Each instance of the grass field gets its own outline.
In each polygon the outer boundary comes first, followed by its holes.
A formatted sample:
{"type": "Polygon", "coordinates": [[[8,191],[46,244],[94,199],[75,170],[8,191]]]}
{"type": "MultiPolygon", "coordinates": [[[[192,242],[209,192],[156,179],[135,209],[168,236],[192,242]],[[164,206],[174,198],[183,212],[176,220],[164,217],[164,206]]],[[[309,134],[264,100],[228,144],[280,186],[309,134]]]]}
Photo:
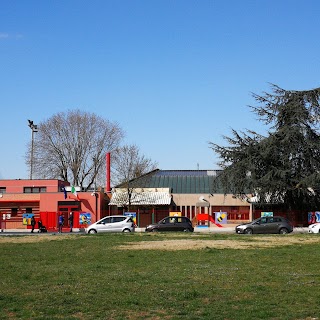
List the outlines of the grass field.
{"type": "Polygon", "coordinates": [[[215,234],[156,234],[137,233],[133,234],[69,235],[0,236],[0,319],[265,319],[319,319],[320,311],[320,273],[319,269],[320,253],[320,239],[318,235],[301,234],[258,236],[215,234]]]}

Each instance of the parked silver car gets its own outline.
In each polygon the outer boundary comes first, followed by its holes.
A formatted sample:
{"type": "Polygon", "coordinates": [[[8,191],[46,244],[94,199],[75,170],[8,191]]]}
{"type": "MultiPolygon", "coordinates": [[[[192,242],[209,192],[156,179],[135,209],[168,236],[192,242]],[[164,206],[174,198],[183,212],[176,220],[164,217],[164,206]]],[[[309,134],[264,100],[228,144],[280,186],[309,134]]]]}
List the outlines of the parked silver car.
{"type": "Polygon", "coordinates": [[[235,231],[239,234],[243,233],[248,234],[270,234],[274,233],[285,234],[289,233],[293,231],[293,227],[289,220],[283,217],[279,216],[275,216],[273,217],[262,217],[255,220],[249,223],[246,223],[236,226],[235,231]]]}
{"type": "Polygon", "coordinates": [[[135,225],[133,219],[129,216],[115,215],[113,216],[109,216],[105,217],[94,223],[88,226],[85,230],[86,233],[90,233],[90,234],[99,232],[131,232],[135,231],[135,225]]]}

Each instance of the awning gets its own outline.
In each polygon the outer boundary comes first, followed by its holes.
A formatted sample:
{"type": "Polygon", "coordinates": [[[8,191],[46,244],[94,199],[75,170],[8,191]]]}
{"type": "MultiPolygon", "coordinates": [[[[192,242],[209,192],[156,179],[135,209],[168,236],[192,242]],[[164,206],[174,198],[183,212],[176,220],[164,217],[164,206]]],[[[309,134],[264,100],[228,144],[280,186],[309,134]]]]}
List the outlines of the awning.
{"type": "MultiPolygon", "coordinates": [[[[133,192],[132,194],[131,192],[131,205],[170,205],[172,200],[171,195],[167,192],[145,192],[137,193],[133,192]]],[[[127,192],[114,192],[112,195],[111,201],[110,201],[109,205],[124,206],[125,206],[129,205],[129,197],[127,192]]]]}

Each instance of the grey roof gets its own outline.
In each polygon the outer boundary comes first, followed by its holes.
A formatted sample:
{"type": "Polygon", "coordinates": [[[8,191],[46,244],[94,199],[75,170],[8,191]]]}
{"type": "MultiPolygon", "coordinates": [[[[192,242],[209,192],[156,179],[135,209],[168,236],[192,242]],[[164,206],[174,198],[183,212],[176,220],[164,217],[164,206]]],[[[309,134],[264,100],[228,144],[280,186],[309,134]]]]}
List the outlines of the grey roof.
{"type": "Polygon", "coordinates": [[[161,170],[157,169],[149,173],[130,182],[131,186],[145,188],[170,188],[170,192],[173,194],[194,194],[213,193],[213,186],[213,182],[217,175],[219,174],[220,170],[161,170]]]}

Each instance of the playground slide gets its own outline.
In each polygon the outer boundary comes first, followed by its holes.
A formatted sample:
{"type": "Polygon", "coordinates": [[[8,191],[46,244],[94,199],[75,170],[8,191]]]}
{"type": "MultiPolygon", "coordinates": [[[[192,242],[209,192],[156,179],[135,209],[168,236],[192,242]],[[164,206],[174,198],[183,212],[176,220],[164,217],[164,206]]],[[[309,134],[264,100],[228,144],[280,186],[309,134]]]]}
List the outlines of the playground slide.
{"type": "Polygon", "coordinates": [[[208,221],[209,219],[210,223],[211,223],[218,227],[224,227],[220,224],[215,222],[215,220],[211,215],[207,214],[197,214],[196,219],[197,217],[197,221],[208,221]]]}

